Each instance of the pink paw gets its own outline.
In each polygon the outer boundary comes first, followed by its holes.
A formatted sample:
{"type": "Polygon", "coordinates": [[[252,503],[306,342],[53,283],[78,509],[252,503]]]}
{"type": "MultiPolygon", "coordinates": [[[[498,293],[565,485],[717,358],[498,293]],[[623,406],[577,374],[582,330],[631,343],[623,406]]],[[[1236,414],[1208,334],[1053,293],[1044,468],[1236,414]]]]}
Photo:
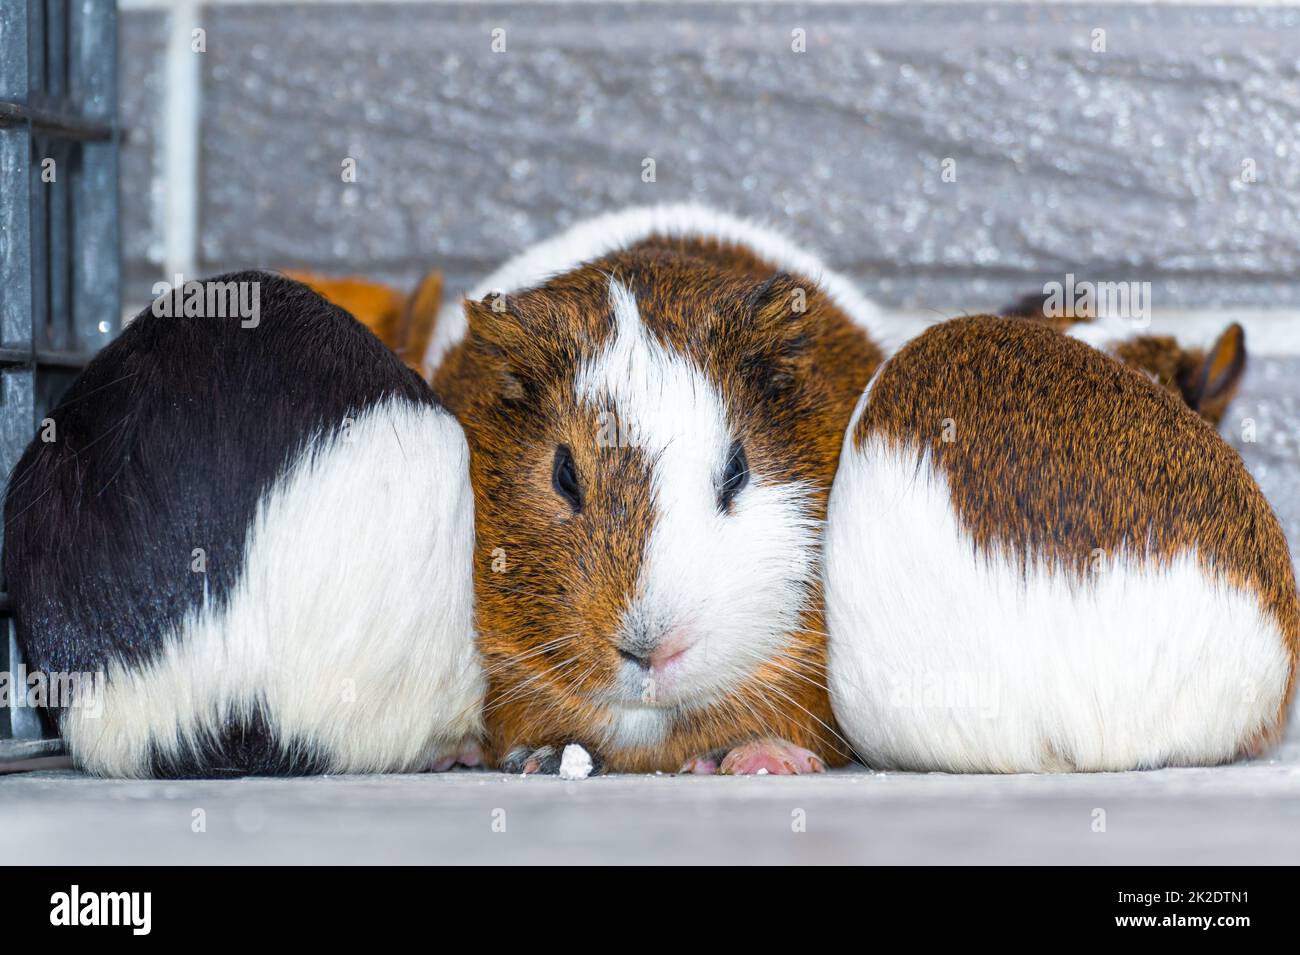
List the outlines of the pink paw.
{"type": "Polygon", "coordinates": [[[464,745],[457,753],[441,757],[430,764],[427,771],[434,772],[444,772],[457,765],[468,767],[478,767],[482,761],[482,751],[477,743],[471,742],[464,745]]]}
{"type": "Polygon", "coordinates": [[[717,773],[721,760],[721,754],[708,754],[695,757],[684,763],[678,771],[678,774],[690,774],[711,775],[717,773]]]}
{"type": "Polygon", "coordinates": [[[780,775],[790,775],[825,772],[825,766],[821,759],[810,751],[781,739],[769,738],[749,742],[731,749],[722,760],[716,771],[722,774],[739,775],[765,774],[780,775]]]}

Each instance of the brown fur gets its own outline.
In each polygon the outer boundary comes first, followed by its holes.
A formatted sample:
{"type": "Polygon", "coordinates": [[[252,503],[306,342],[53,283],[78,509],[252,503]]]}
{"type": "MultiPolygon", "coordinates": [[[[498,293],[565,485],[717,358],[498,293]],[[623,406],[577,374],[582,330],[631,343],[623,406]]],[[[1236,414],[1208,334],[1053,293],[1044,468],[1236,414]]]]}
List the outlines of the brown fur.
{"type": "MultiPolygon", "coordinates": [[[[1109,353],[1124,363],[1151,376],[1160,386],[1181,397],[1189,407],[1217,428],[1239,388],[1246,364],[1244,332],[1240,324],[1232,323],[1219,337],[1209,350],[1183,347],[1173,336],[1138,335],[1118,342],[1108,348],[1109,353]]],[[[1064,331],[1074,324],[1091,320],[1092,316],[1048,317],[1043,310],[1045,299],[1040,295],[1030,295],[1003,311],[1004,317],[1025,318],[1064,331]]]]}
{"type": "Polygon", "coordinates": [[[853,436],[859,447],[868,435],[882,435],[898,443],[920,443],[947,479],[959,521],[982,550],[1007,554],[1023,563],[1044,560],[1082,576],[1096,551],[1165,560],[1195,548],[1205,570],[1255,594],[1282,631],[1291,660],[1287,700],[1293,691],[1300,631],[1300,605],[1287,541],[1271,509],[1235,451],[1170,392],[1102,353],[1040,324],[980,316],[937,325],[898,351],[880,375],[853,436]],[[944,442],[945,419],[951,419],[951,441],[944,442]]]}
{"type": "Polygon", "coordinates": [[[442,280],[439,272],[431,271],[424,276],[414,292],[408,296],[386,285],[353,277],[328,277],[307,273],[285,273],[308,285],[328,300],[346,310],[373,332],[409,367],[423,374],[422,362],[428,345],[441,300],[442,280]]]}
{"type": "MultiPolygon", "coordinates": [[[[755,473],[815,485],[814,516],[822,520],[845,428],[857,398],[882,358],[878,349],[808,279],[780,274],[745,249],[710,241],[653,238],[509,298],[466,303],[470,331],[435,372],[433,384],[467,431],[476,504],[476,588],[480,643],[489,677],[486,716],[490,759],[498,762],[510,749],[574,741],[592,746],[602,710],[586,695],[607,686],[620,662],[611,636],[634,585],[652,523],[648,463],[638,448],[598,448],[592,411],[576,404],[573,378],[583,359],[599,352],[612,329],[607,276],[614,275],[635,294],[643,320],[660,341],[692,359],[724,396],[755,473]],[[575,515],[551,488],[552,458],[559,444],[568,444],[585,483],[586,507],[575,515]],[[795,288],[806,290],[807,310],[797,315],[790,307],[795,288]]],[[[608,770],[675,771],[690,757],[763,736],[778,736],[815,751],[831,765],[845,763],[850,753],[837,735],[825,690],[825,648],[819,583],[809,582],[809,608],[784,658],[762,666],[724,699],[680,717],[662,746],[600,753],[608,770]]]]}

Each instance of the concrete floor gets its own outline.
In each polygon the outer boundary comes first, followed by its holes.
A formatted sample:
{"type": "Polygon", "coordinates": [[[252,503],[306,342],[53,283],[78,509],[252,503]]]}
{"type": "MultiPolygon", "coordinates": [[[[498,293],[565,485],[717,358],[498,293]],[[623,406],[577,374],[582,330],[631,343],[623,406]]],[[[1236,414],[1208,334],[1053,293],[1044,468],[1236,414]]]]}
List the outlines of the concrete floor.
{"type": "Polygon", "coordinates": [[[54,864],[423,863],[864,863],[1279,864],[1300,862],[1300,740],[1293,737],[1271,758],[1227,767],[1114,774],[1043,776],[962,776],[841,771],[813,777],[715,777],[615,776],[576,781],[462,770],[436,775],[196,782],[132,782],[91,779],[66,769],[0,777],[0,831],[6,832],[6,858],[54,864]]]}

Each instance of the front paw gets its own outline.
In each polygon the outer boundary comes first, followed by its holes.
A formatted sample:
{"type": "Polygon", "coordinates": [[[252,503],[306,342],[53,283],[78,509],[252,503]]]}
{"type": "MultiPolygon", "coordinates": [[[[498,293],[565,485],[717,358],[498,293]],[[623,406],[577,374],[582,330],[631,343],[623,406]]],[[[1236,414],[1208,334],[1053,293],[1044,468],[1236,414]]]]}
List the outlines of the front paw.
{"type": "Polygon", "coordinates": [[[679,775],[685,774],[690,775],[712,775],[718,773],[721,765],[728,752],[726,747],[693,757],[682,764],[678,771],[679,775]]]}
{"type": "MultiPolygon", "coordinates": [[[[499,763],[499,769],[505,773],[528,775],[559,775],[564,762],[565,743],[538,747],[521,746],[513,747],[499,763]]],[[[584,775],[598,775],[604,766],[598,754],[588,749],[583,748],[590,758],[590,769],[584,775]]],[[[580,758],[575,761],[580,771],[586,767],[580,758]]],[[[579,746],[580,744],[566,744],[579,746]]]]}
{"type": "Polygon", "coordinates": [[[817,755],[806,749],[780,739],[768,738],[744,743],[727,751],[724,756],[714,753],[688,760],[681,769],[681,773],[707,774],[716,773],[732,775],[793,775],[825,772],[825,765],[817,755]]]}

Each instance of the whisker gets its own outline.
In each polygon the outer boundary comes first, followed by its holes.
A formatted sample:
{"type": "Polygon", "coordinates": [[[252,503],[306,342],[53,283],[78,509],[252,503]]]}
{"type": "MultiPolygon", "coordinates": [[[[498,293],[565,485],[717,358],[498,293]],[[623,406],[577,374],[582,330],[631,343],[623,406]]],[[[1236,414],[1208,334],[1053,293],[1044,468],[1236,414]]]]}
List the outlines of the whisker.
{"type": "Polygon", "coordinates": [[[778,660],[774,659],[768,661],[770,664],[793,677],[800,679],[820,690],[829,693],[829,689],[826,685],[799,671],[786,666],[778,660]]]}
{"type": "Polygon", "coordinates": [[[804,633],[830,639],[830,635],[823,631],[810,628],[798,627],[800,628],[795,628],[790,632],[800,633],[804,633]]]}
{"type": "MultiPolygon", "coordinates": [[[[757,669],[748,682],[752,686],[762,691],[775,694],[804,713],[815,721],[833,737],[848,748],[847,752],[836,747],[836,751],[851,758],[855,756],[851,744],[836,730],[782,690],[779,686],[759,678],[757,669]]],[[[755,652],[751,652],[747,655],[750,660],[775,665],[778,669],[811,682],[820,689],[826,689],[806,676],[782,665],[779,659],[787,659],[793,662],[793,658],[783,656],[776,659],[765,657],[755,652]]],[[[760,701],[770,705],[772,701],[764,699],[760,701]]]]}
{"type": "Polygon", "coordinates": [[[762,689],[774,692],[792,705],[796,707],[815,721],[833,737],[845,746],[847,750],[836,747],[836,751],[842,755],[853,757],[852,745],[840,733],[795,700],[786,694],[776,686],[759,681],[758,684],[762,689]]]}
{"type": "Polygon", "coordinates": [[[492,665],[484,668],[484,673],[489,676],[529,659],[555,649],[576,638],[577,634],[571,634],[554,639],[523,652],[509,655],[493,662],[492,665]]]}
{"type": "Polygon", "coordinates": [[[534,686],[541,678],[558,671],[579,660],[577,655],[559,663],[551,666],[533,675],[520,683],[513,686],[507,693],[484,710],[485,714],[493,712],[506,704],[522,698],[532,686],[534,692],[540,692],[541,686],[534,686]]]}

